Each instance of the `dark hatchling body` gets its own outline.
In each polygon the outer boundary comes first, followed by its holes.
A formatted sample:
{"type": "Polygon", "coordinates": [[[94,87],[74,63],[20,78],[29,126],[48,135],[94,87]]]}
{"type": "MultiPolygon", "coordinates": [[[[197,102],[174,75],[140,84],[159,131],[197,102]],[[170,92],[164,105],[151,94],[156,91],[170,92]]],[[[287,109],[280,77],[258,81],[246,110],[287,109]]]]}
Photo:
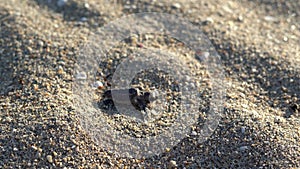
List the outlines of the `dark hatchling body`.
{"type": "Polygon", "coordinates": [[[146,108],[150,103],[150,93],[148,92],[140,92],[139,90],[132,88],[128,89],[120,89],[108,90],[103,93],[103,97],[106,101],[111,103],[115,102],[119,104],[128,104],[128,98],[130,99],[130,103],[138,110],[145,110],[146,108]],[[115,97],[113,100],[113,94],[111,93],[115,93],[114,96],[115,97]]]}

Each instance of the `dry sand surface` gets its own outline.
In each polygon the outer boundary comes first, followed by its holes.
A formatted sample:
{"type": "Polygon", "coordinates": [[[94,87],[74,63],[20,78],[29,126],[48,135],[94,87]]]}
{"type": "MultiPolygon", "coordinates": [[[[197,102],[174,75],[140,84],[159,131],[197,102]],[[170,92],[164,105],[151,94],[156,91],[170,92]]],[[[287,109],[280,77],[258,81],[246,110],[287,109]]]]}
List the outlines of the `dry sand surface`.
{"type": "MultiPolygon", "coordinates": [[[[230,0],[226,1],[216,0],[201,1],[197,0],[161,0],[157,1],[135,0],[122,1],[96,0],[67,0],[0,0],[0,162],[0,168],[169,168],[300,168],[300,44],[300,0],[230,0]],[[72,101],[72,86],[74,65],[81,45],[87,41],[88,37],[104,25],[122,16],[138,12],[160,12],[179,15],[194,24],[205,33],[220,55],[225,74],[226,98],[220,123],[208,140],[200,144],[191,136],[187,136],[175,146],[156,156],[139,159],[117,157],[113,152],[107,151],[97,145],[87,132],[83,129],[72,101]]],[[[174,48],[158,38],[152,43],[144,43],[147,47],[161,48],[174,53],[174,48]]],[[[142,47],[135,43],[140,37],[135,40],[125,41],[114,51],[129,47],[142,47]]]]}

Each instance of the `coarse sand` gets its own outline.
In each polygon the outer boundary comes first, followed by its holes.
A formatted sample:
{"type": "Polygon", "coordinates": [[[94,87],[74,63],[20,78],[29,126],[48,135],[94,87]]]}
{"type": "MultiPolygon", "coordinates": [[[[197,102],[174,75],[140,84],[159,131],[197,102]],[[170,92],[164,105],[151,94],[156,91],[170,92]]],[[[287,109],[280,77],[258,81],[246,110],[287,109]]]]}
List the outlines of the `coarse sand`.
{"type": "MultiPolygon", "coordinates": [[[[255,0],[211,0],[207,1],[193,0],[148,0],[117,0],[113,1],[105,0],[0,0],[0,164],[0,168],[185,168],[300,168],[300,45],[300,0],[271,0],[267,1],[255,0]],[[81,124],[73,102],[72,87],[74,68],[80,49],[90,36],[104,25],[123,16],[139,12],[157,12],[173,14],[185,18],[204,32],[220,55],[225,77],[226,95],[222,117],[217,128],[205,142],[198,143],[194,136],[187,136],[175,146],[156,156],[139,159],[119,157],[112,152],[104,149],[96,143],[81,124]]],[[[137,36],[135,40],[126,40],[111,50],[122,54],[128,48],[154,47],[180,55],[191,52],[171,46],[178,42],[170,43],[171,37],[158,36],[144,42],[142,36],[137,36]]],[[[101,69],[104,74],[110,70],[105,63],[101,69]]]]}

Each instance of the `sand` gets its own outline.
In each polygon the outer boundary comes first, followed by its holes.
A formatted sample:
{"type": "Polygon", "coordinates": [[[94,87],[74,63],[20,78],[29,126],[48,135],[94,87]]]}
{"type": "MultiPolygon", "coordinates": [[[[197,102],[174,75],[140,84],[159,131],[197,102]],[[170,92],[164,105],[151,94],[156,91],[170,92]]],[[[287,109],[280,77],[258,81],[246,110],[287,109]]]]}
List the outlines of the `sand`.
{"type": "MultiPolygon", "coordinates": [[[[0,168],[170,168],[300,168],[300,75],[299,71],[300,57],[300,2],[291,0],[287,1],[259,1],[255,0],[225,1],[214,0],[208,1],[187,0],[137,1],[121,1],[91,0],[84,2],[77,0],[60,1],[52,0],[47,1],[39,0],[0,0],[0,142],[0,168]],[[226,96],[224,100],[224,110],[218,125],[205,142],[198,143],[197,128],[201,128],[201,120],[195,127],[194,132],[181,140],[178,144],[153,157],[141,158],[131,158],[121,157],[97,144],[80,120],[73,98],[74,65],[76,64],[82,45],[86,44],[89,38],[103,26],[119,18],[137,12],[160,12],[179,15],[200,28],[209,39],[220,56],[220,62],[224,69],[226,96]]],[[[126,48],[154,47],[179,55],[192,53],[184,48],[174,46],[177,42],[169,43],[171,40],[160,40],[162,36],[145,42],[139,38],[122,42],[119,47],[113,48],[111,53],[126,48]]],[[[208,111],[204,107],[200,114],[204,115],[208,111]]],[[[125,124],[120,122],[119,126],[125,124]]]]}

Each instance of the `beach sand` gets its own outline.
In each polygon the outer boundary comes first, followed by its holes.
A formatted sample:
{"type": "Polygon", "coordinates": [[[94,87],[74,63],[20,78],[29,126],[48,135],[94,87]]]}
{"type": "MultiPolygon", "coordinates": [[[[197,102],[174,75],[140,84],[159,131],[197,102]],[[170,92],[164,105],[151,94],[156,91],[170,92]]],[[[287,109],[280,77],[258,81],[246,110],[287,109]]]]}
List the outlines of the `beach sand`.
{"type": "MultiPolygon", "coordinates": [[[[224,1],[217,0],[205,1],[196,0],[126,1],[91,0],[86,1],[74,0],[12,0],[8,1],[0,0],[0,157],[0,168],[160,168],[295,168],[300,167],[300,53],[300,1],[289,0],[285,1],[281,0],[260,1],[256,0],[224,1]],[[210,40],[220,56],[225,75],[226,95],[222,117],[217,128],[205,142],[199,143],[192,137],[183,138],[177,145],[154,157],[142,159],[122,158],[96,144],[81,124],[73,104],[72,87],[74,66],[81,46],[87,41],[89,36],[103,26],[118,18],[137,12],[160,12],[178,15],[197,26],[210,40]]],[[[158,48],[168,45],[157,43],[158,48]]]]}

